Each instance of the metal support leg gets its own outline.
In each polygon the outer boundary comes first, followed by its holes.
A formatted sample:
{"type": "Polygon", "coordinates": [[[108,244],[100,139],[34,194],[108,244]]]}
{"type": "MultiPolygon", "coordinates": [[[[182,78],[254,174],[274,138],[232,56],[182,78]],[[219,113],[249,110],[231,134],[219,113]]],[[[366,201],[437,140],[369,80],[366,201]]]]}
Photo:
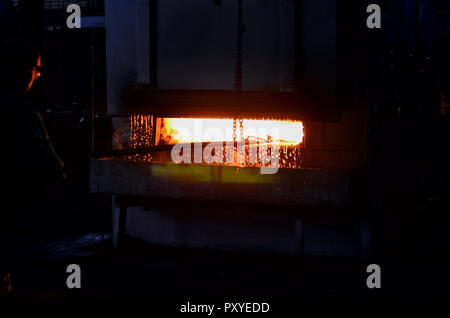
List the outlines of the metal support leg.
{"type": "Polygon", "coordinates": [[[125,230],[125,224],[126,220],[127,208],[124,206],[117,206],[116,202],[116,198],[113,194],[112,203],[112,223],[113,227],[112,240],[112,244],[113,248],[117,248],[125,230]]]}
{"type": "Polygon", "coordinates": [[[303,238],[304,224],[303,226],[304,221],[299,217],[296,217],[295,222],[295,234],[296,252],[296,256],[301,257],[303,254],[304,239],[303,238]]]}

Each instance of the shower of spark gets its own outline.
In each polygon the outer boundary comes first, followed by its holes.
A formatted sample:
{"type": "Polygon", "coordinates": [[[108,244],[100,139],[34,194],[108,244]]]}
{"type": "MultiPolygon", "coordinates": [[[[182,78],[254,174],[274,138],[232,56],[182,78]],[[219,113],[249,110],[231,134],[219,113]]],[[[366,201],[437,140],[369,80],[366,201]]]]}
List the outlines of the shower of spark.
{"type": "MultiPolygon", "coordinates": [[[[244,158],[243,162],[237,162],[236,157],[233,163],[226,162],[225,157],[222,163],[211,163],[215,165],[230,165],[240,167],[260,167],[266,165],[257,160],[255,164],[251,159],[252,147],[256,147],[259,160],[259,150],[262,145],[274,145],[279,146],[279,152],[269,153],[272,158],[277,157],[280,168],[287,168],[296,169],[301,168],[303,148],[304,129],[302,121],[278,120],[265,120],[243,119],[243,129],[233,130],[233,119],[201,118],[161,118],[159,129],[156,129],[154,117],[150,115],[134,114],[129,117],[129,145],[131,149],[160,145],[174,145],[179,143],[214,142],[233,142],[233,135],[236,134],[236,141],[245,141],[245,146],[234,151],[240,151],[239,156],[244,158]],[[160,136],[154,135],[156,130],[160,136]]],[[[128,156],[128,160],[148,163],[154,161],[151,154],[137,154],[128,156]]],[[[223,154],[226,154],[226,146],[223,154]]]]}

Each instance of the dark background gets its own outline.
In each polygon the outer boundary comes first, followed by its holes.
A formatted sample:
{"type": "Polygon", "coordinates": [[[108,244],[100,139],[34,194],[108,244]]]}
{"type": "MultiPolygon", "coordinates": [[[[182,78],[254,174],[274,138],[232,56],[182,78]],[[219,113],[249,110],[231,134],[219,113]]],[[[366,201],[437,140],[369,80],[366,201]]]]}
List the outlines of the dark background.
{"type": "MultiPolygon", "coordinates": [[[[20,1],[16,3],[19,23],[24,33],[41,48],[44,72],[31,95],[32,102],[44,117],[50,137],[67,168],[67,182],[53,195],[37,205],[35,210],[20,221],[14,233],[12,259],[18,271],[14,282],[17,300],[56,297],[62,299],[107,297],[128,300],[132,297],[209,297],[262,295],[286,299],[304,297],[346,297],[367,298],[384,296],[403,297],[448,297],[450,293],[450,182],[450,122],[450,4],[446,1],[377,1],[383,9],[383,26],[381,30],[368,30],[365,26],[365,1],[345,1],[337,7],[340,28],[337,34],[337,64],[336,106],[340,107],[340,101],[353,98],[355,89],[367,104],[366,119],[367,165],[358,176],[366,188],[359,199],[369,206],[365,221],[376,225],[377,244],[368,258],[308,258],[300,260],[280,255],[255,255],[149,246],[130,239],[125,250],[113,251],[110,247],[110,196],[90,196],[88,189],[90,155],[93,149],[107,149],[109,145],[109,122],[106,113],[106,78],[105,33],[103,28],[67,30],[66,25],[65,1],[20,1]],[[365,285],[365,266],[373,259],[383,260],[382,291],[368,290],[365,285]],[[68,291],[65,285],[65,268],[70,261],[88,269],[83,275],[83,289],[79,292],[68,291]],[[420,13],[405,14],[405,7],[420,5],[420,13]],[[358,73],[358,87],[353,86],[358,73]],[[157,276],[145,274],[157,271],[157,276]]],[[[104,1],[80,1],[83,15],[104,15],[104,1]]],[[[305,65],[297,64],[297,83],[301,86],[305,65]]]]}

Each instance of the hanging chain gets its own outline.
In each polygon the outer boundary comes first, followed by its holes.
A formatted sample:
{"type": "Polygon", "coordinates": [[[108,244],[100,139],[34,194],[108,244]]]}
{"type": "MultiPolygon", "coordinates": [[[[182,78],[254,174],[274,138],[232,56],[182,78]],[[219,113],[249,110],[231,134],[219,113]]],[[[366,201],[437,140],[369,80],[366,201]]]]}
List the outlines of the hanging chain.
{"type": "Polygon", "coordinates": [[[238,13],[237,36],[236,58],[235,71],[235,91],[242,91],[242,42],[243,34],[245,31],[245,27],[243,23],[243,0],[238,0],[238,13]]]}
{"type": "MultiPolygon", "coordinates": [[[[237,28],[236,53],[236,57],[234,85],[234,90],[240,92],[242,89],[242,41],[243,33],[245,32],[245,28],[243,22],[243,0],[238,0],[238,21],[237,28]]],[[[236,130],[237,132],[237,122],[236,117],[233,121],[233,141],[235,146],[234,151],[235,162],[236,161],[237,153],[237,146],[236,141],[237,135],[236,130]]],[[[239,118],[239,123],[240,135],[241,141],[244,140],[243,118],[239,118]]]]}

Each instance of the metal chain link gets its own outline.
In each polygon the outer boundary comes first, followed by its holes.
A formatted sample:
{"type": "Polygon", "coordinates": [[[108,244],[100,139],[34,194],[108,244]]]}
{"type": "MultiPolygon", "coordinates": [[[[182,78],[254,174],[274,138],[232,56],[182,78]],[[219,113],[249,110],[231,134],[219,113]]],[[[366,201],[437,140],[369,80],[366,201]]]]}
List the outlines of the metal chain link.
{"type": "MultiPolygon", "coordinates": [[[[244,131],[243,120],[241,117],[239,120],[239,125],[241,140],[243,142],[245,141],[244,136],[244,131]]],[[[245,156],[245,143],[244,146],[244,153],[240,154],[243,155],[244,155],[244,161],[240,166],[244,167],[246,163],[245,156]]]]}
{"type": "Polygon", "coordinates": [[[240,128],[239,126],[240,131],[241,141],[244,141],[244,134],[243,119],[241,118],[240,117],[239,122],[240,128]]]}

